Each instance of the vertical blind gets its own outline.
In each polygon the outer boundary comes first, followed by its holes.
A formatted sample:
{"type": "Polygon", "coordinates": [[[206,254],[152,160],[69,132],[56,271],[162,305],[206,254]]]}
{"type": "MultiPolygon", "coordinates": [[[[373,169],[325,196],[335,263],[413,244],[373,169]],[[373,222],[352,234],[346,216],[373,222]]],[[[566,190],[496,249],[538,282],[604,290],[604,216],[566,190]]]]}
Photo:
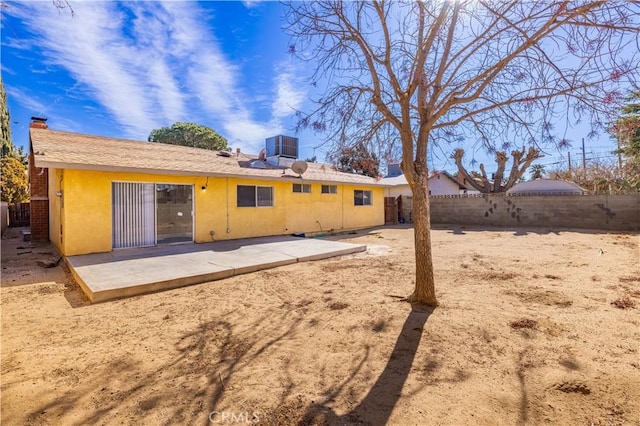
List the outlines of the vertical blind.
{"type": "Polygon", "coordinates": [[[113,226],[113,248],[119,248],[149,246],[155,244],[155,185],[151,183],[140,183],[114,182],[112,186],[113,226]]]}

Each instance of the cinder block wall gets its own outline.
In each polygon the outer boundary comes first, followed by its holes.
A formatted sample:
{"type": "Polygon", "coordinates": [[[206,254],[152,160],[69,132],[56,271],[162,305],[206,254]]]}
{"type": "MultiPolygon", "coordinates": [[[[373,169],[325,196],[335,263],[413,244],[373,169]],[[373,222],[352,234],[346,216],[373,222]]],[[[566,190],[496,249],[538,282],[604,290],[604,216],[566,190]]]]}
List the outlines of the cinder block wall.
{"type": "Polygon", "coordinates": [[[539,195],[513,196],[486,194],[478,196],[435,196],[430,198],[431,206],[431,224],[448,224],[502,226],[513,227],[519,226],[530,227],[568,227],[588,229],[625,230],[640,230],[640,193],[628,195],[539,195]]]}

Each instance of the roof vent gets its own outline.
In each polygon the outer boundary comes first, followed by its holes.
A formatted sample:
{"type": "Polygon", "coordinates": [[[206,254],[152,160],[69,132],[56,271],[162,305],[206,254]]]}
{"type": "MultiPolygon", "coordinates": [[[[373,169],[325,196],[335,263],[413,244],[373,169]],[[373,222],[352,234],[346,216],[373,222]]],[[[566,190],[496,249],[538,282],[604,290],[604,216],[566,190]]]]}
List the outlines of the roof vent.
{"type": "Polygon", "coordinates": [[[232,156],[232,154],[230,152],[226,151],[220,151],[219,153],[218,151],[218,156],[224,157],[228,157],[227,158],[232,156]]]}

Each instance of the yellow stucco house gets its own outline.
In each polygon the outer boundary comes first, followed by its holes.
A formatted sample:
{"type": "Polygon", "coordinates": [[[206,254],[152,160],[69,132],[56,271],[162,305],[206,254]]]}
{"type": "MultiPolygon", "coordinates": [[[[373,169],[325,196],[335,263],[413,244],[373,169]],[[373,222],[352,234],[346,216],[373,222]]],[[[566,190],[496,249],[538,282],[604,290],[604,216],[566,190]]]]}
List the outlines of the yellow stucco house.
{"type": "Polygon", "coordinates": [[[245,154],[220,152],[170,145],[110,138],[51,130],[42,125],[30,128],[31,155],[32,229],[45,229],[49,240],[66,256],[112,251],[119,248],[140,247],[185,242],[204,242],[252,237],[351,230],[384,224],[384,184],[378,180],[360,175],[340,172],[327,165],[311,163],[302,175],[293,172],[289,158],[281,164],[245,154]],[[37,213],[43,211],[47,218],[37,213]]]}

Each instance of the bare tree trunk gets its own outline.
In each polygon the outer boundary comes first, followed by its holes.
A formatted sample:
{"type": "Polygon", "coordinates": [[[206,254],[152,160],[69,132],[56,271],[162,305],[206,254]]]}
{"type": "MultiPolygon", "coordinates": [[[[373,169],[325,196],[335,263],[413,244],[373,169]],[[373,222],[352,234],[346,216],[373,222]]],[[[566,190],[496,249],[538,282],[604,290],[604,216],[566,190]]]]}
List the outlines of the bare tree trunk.
{"type": "Polygon", "coordinates": [[[414,222],[414,236],[416,268],[415,285],[414,291],[407,300],[413,303],[425,304],[434,307],[438,305],[435,290],[435,284],[433,270],[430,229],[430,209],[428,191],[428,174],[425,167],[424,173],[416,173],[415,177],[416,179],[412,188],[413,196],[414,222]]]}

